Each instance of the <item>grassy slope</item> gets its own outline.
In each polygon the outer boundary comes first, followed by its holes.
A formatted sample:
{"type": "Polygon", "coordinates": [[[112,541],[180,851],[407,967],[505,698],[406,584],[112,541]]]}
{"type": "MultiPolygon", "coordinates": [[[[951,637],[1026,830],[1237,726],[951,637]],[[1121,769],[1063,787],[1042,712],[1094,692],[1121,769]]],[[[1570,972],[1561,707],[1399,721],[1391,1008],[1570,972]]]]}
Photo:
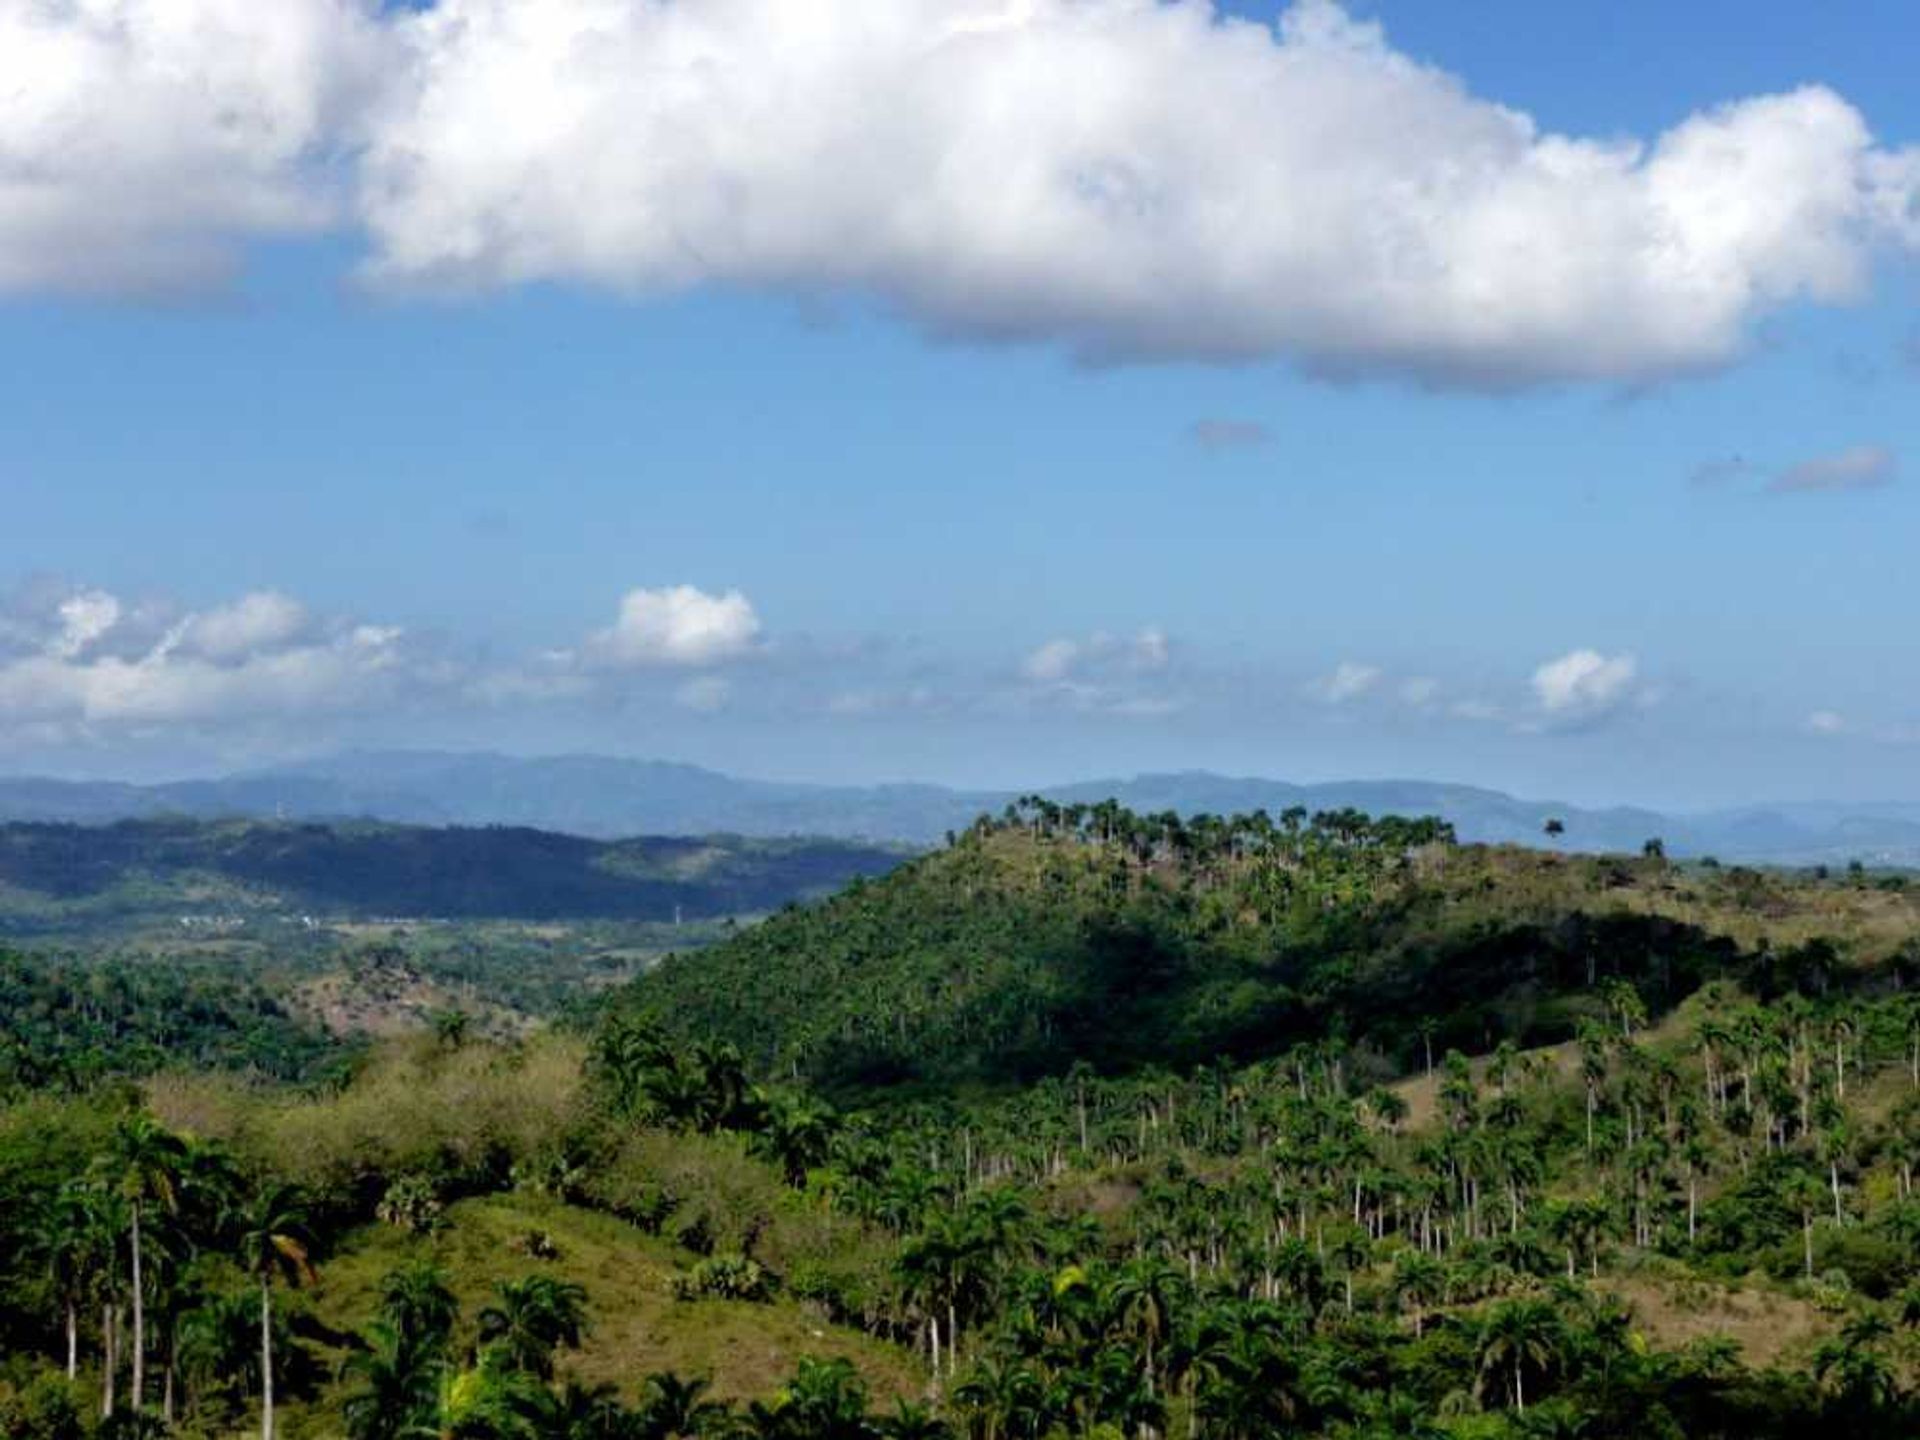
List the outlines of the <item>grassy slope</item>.
{"type": "MultiPolygon", "coordinates": [[[[392,1269],[421,1254],[431,1254],[442,1264],[461,1303],[465,1338],[497,1282],[540,1270],[585,1287],[592,1328],[581,1351],[563,1358],[562,1371],[590,1383],[613,1382],[631,1401],[646,1374],[670,1369],[687,1376],[708,1376],[722,1398],[763,1398],[790,1376],[798,1357],[844,1358],[855,1364],[879,1401],[917,1395],[922,1383],[911,1356],[855,1331],[827,1324],[798,1303],[780,1300],[766,1304],[675,1300],[670,1285],[689,1258],[668,1241],[646,1236],[621,1220],[537,1196],[513,1194],[463,1201],[449,1208],[443,1233],[428,1239],[380,1224],[361,1228],[325,1265],[320,1286],[307,1297],[314,1317],[333,1330],[357,1331],[377,1309],[380,1281],[392,1269]],[[526,1234],[543,1230],[559,1247],[557,1259],[530,1260],[519,1247],[526,1234]]],[[[332,1386],[312,1403],[289,1408],[284,1427],[288,1440],[337,1434],[342,1387],[332,1386]]],[[[338,1349],[327,1357],[336,1364],[347,1352],[338,1349]]]]}

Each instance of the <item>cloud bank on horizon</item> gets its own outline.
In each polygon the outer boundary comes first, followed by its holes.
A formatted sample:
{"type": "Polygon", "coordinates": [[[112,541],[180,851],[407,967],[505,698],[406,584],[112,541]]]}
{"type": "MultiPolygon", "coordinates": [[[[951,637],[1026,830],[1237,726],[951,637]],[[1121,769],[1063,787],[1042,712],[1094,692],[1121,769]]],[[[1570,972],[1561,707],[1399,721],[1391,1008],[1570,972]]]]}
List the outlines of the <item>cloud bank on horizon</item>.
{"type": "Polygon", "coordinates": [[[1879,144],[1861,113],[1830,88],[1731,99],[1644,140],[1561,136],[1412,56],[1329,0],[1298,0],[1272,27],[1222,16],[1201,0],[842,0],[830,6],[759,0],[453,0],[392,12],[349,0],[0,0],[0,293],[191,291],[220,283],[257,240],[336,232],[363,239],[365,278],[386,290],[478,293],[546,281],[639,296],[706,285],[864,294],[937,335],[1050,343],[1097,362],[1285,359],[1328,377],[1399,375],[1433,386],[1495,388],[1558,382],[1645,383],[1738,360],[1758,322],[1791,303],[1843,304],[1865,295],[1880,256],[1920,253],[1920,148],[1879,144]]]}
{"type": "Polygon", "coordinates": [[[354,616],[320,614],[280,591],[259,590],[195,609],[166,596],[130,597],[95,587],[42,578],[0,598],[0,754],[100,742],[164,743],[171,738],[254,736],[274,751],[318,725],[413,716],[460,717],[512,709],[614,706],[634,699],[706,716],[743,706],[839,718],[932,713],[1001,718],[1061,711],[1144,724],[1223,707],[1267,712],[1374,704],[1429,718],[1530,733],[1549,725],[1590,724],[1658,697],[1637,685],[1634,657],[1578,650],[1540,665],[1527,686],[1514,676],[1508,694],[1479,695],[1426,676],[1391,677],[1379,666],[1346,659],[1317,680],[1277,674],[1251,688],[1212,652],[1189,653],[1160,628],[1053,638],[1022,655],[1005,653],[974,662],[947,655],[904,676],[858,646],[826,646],[768,629],[747,595],[684,584],[631,590],[620,600],[613,621],[566,646],[520,655],[495,655],[481,636],[460,640],[354,616]]]}

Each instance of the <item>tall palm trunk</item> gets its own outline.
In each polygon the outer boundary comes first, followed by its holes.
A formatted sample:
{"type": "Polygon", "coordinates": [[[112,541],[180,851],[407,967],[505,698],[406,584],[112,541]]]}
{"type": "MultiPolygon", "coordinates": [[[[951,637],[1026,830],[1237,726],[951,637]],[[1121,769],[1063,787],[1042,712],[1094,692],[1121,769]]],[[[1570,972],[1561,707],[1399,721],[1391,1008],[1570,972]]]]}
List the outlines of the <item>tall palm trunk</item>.
{"type": "Polygon", "coordinates": [[[274,1401],[270,1282],[264,1275],[261,1280],[261,1338],[262,1370],[262,1440],[274,1440],[274,1401]]]}
{"type": "Polygon", "coordinates": [[[78,1342],[78,1329],[77,1308],[75,1303],[70,1297],[65,1305],[66,1363],[66,1378],[71,1382],[77,1374],[78,1342]]]}
{"type": "Polygon", "coordinates": [[[136,1413],[144,1408],[144,1310],[142,1265],[141,1206],[136,1198],[131,1207],[131,1265],[133,1329],[132,1336],[131,1405],[136,1413]]]}
{"type": "Polygon", "coordinates": [[[111,1419],[115,1409],[115,1375],[117,1367],[117,1359],[115,1339],[114,1307],[110,1301],[102,1306],[102,1418],[111,1419]]]}

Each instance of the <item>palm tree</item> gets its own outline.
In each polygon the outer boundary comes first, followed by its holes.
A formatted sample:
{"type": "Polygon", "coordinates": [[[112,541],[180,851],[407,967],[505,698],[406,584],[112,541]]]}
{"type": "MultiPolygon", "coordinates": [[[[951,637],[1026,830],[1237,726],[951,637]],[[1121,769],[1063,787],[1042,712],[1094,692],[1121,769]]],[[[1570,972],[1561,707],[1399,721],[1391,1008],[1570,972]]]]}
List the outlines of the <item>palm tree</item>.
{"type": "Polygon", "coordinates": [[[116,1186],[128,1206],[130,1247],[132,1321],[131,1402],[136,1413],[144,1407],[145,1313],[145,1284],[142,1226],[143,1213],[149,1205],[171,1211],[178,1206],[178,1179],[186,1158],[185,1143],[145,1114],[136,1114],[120,1121],[108,1159],[116,1186]]]}
{"type": "Polygon", "coordinates": [[[577,1349],[586,1330],[585,1291],[580,1285],[544,1275],[531,1275],[518,1280],[501,1281],[496,1288],[496,1301],[481,1311],[477,1318],[481,1338],[509,1369],[523,1371],[546,1381],[553,1377],[553,1350],[562,1345],[577,1349]]]}
{"type": "Polygon", "coordinates": [[[805,1186],[808,1171],[824,1163],[829,1157],[838,1120],[830,1108],[810,1098],[781,1093],[765,1099],[765,1115],[760,1127],[752,1134],[754,1148],[779,1164],[788,1184],[797,1189],[805,1186]]]}
{"type": "Polygon", "coordinates": [[[447,1285],[445,1272],[433,1261],[423,1257],[389,1273],[381,1287],[382,1314],[387,1322],[408,1345],[418,1348],[443,1348],[458,1315],[458,1302],[447,1285]]]}
{"type": "Polygon", "coordinates": [[[438,1434],[436,1409],[445,1362],[440,1350],[420,1348],[396,1325],[377,1320],[370,1330],[371,1344],[347,1357],[345,1372],[360,1383],[343,1402],[343,1415],[350,1440],[424,1440],[438,1434]]]}
{"type": "Polygon", "coordinates": [[[894,1414],[879,1419],[876,1427],[884,1440],[953,1440],[952,1428],[926,1406],[901,1399],[894,1414]]]}
{"type": "Polygon", "coordinates": [[[1497,1369],[1506,1368],[1511,1382],[1511,1395],[1516,1412],[1525,1413],[1525,1373],[1529,1369],[1544,1373],[1554,1365],[1564,1342],[1564,1332],[1559,1315],[1550,1302],[1535,1298],[1522,1298],[1494,1305],[1481,1326],[1479,1345],[1481,1374],[1497,1369]]]}
{"type": "Polygon", "coordinates": [[[1865,1312],[1854,1316],[1842,1329],[1839,1335],[1822,1342],[1814,1354],[1814,1374],[1843,1398],[1864,1410],[1889,1404],[1898,1393],[1898,1380],[1881,1351],[1893,1334],[1892,1326],[1877,1313],[1865,1312]]]}
{"type": "Polygon", "coordinates": [[[538,1433],[546,1440],[631,1440],[635,1427],[635,1419],[622,1405],[617,1387],[609,1383],[589,1385],[570,1378],[559,1391],[550,1392],[538,1418],[538,1433]]]}
{"type": "Polygon", "coordinates": [[[1158,1376],[1158,1351],[1164,1346],[1174,1310],[1187,1289],[1185,1275],[1162,1259],[1150,1258],[1133,1262],[1122,1269],[1114,1281],[1107,1298],[1122,1327],[1141,1341],[1144,1351],[1144,1367],[1149,1393],[1153,1392],[1158,1376]]]}
{"type": "Polygon", "coordinates": [[[648,1440],[690,1440],[718,1427],[730,1414],[726,1404],[707,1398],[711,1383],[703,1377],[685,1379],[670,1370],[649,1375],[643,1385],[639,1409],[641,1434],[648,1440]]]}
{"type": "Polygon", "coordinates": [[[272,1186],[261,1190],[237,1216],[240,1258],[243,1266],[256,1279],[259,1289],[261,1354],[262,1440],[274,1440],[274,1398],[272,1282],[279,1277],[293,1284],[310,1283],[317,1279],[307,1243],[305,1213],[288,1187],[272,1186]]]}
{"type": "Polygon", "coordinates": [[[101,1208],[95,1191],[80,1182],[69,1182],[55,1195],[39,1218],[33,1241],[57,1304],[61,1307],[66,1349],[65,1372],[69,1380],[75,1379],[78,1363],[79,1308],[110,1261],[112,1238],[103,1232],[101,1208]]]}
{"type": "Polygon", "coordinates": [[[1415,1250],[1402,1252],[1395,1262],[1391,1285],[1396,1302],[1411,1309],[1416,1339],[1423,1334],[1425,1314],[1428,1307],[1439,1300],[1444,1293],[1445,1273],[1441,1262],[1431,1255],[1415,1250]]]}

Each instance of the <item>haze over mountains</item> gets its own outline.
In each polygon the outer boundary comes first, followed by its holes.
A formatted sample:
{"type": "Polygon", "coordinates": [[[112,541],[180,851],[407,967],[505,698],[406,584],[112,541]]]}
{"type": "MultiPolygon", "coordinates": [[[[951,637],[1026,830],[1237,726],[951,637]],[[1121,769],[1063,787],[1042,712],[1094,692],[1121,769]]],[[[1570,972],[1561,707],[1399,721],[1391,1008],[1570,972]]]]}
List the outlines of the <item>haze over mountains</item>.
{"type": "MultiPolygon", "coordinates": [[[[691,765],[590,755],[526,758],[483,753],[357,752],[224,777],[157,784],[0,777],[0,819],[96,823],[160,815],[201,817],[366,818],[426,825],[522,825],[600,838],[727,832],[750,836],[808,835],[928,843],[1013,799],[1013,791],[963,790],[928,784],[814,785],[741,778],[691,765]]],[[[1454,823],[1463,840],[1539,844],[1547,817],[1564,821],[1560,847],[1582,850],[1636,850],[1649,837],[1660,836],[1673,854],[1780,863],[1865,861],[1870,864],[1920,864],[1920,805],[1795,803],[1682,814],[1627,807],[1590,809],[1469,786],[1412,780],[1351,781],[1304,785],[1196,771],[1083,781],[1042,788],[1063,804],[1115,798],[1136,811],[1229,812],[1302,806],[1315,810],[1354,807],[1370,813],[1437,814],[1454,823]]]]}

